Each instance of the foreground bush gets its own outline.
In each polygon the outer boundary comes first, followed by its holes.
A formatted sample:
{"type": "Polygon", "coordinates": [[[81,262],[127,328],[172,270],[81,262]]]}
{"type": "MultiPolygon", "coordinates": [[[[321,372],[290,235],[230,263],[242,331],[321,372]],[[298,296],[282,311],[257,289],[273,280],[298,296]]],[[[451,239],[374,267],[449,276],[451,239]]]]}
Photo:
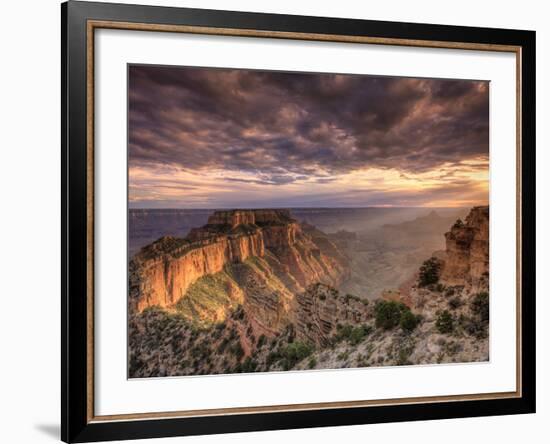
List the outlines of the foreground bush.
{"type": "Polygon", "coordinates": [[[478,339],[483,339],[487,337],[488,333],[488,322],[484,321],[480,321],[478,317],[470,317],[465,315],[461,315],[459,319],[459,324],[467,334],[475,337],[478,339]]]}
{"type": "Polygon", "coordinates": [[[479,292],[474,298],[471,304],[470,308],[473,313],[479,316],[479,320],[483,322],[489,320],[489,294],[486,292],[479,292]]]}
{"type": "Polygon", "coordinates": [[[345,340],[349,341],[352,345],[356,345],[363,341],[367,335],[371,334],[372,327],[367,324],[353,327],[352,325],[337,325],[337,332],[334,338],[336,343],[345,340]]]}
{"type": "Polygon", "coordinates": [[[454,320],[452,316],[448,310],[445,310],[439,314],[436,321],[436,327],[438,331],[442,334],[449,334],[453,332],[454,328],[454,320]]]}
{"type": "Polygon", "coordinates": [[[441,263],[436,257],[432,257],[425,261],[422,265],[419,272],[419,287],[426,287],[438,283],[440,275],[441,263]]]}
{"type": "Polygon", "coordinates": [[[384,301],[382,300],[377,302],[374,309],[375,315],[375,324],[377,328],[381,328],[387,330],[391,329],[399,325],[401,318],[402,312],[409,309],[402,303],[393,301],[384,301]]]}
{"type": "Polygon", "coordinates": [[[400,322],[399,324],[403,331],[408,332],[412,332],[416,328],[420,321],[421,320],[408,309],[403,311],[401,315],[400,322]]]}
{"type": "Polygon", "coordinates": [[[314,348],[311,344],[299,341],[295,341],[295,342],[288,344],[283,350],[281,354],[283,356],[282,365],[285,370],[288,370],[292,368],[299,362],[307,357],[313,353],[314,348]]]}
{"type": "Polygon", "coordinates": [[[420,321],[420,318],[413,314],[407,306],[401,302],[391,301],[378,301],[375,306],[375,324],[377,328],[388,330],[393,328],[399,326],[406,332],[410,332],[414,330],[420,321]]]}

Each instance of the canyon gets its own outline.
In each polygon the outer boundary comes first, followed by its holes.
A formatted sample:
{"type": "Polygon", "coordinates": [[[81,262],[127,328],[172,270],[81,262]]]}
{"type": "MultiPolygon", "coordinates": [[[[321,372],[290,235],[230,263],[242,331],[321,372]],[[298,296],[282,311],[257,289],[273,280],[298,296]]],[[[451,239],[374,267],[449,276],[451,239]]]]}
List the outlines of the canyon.
{"type": "Polygon", "coordinates": [[[139,250],[129,263],[129,377],[140,377],[357,367],[430,363],[486,361],[489,356],[488,324],[489,258],[489,207],[475,207],[466,212],[464,220],[430,214],[419,222],[405,221],[402,230],[399,225],[382,227],[392,242],[395,233],[417,232],[422,239],[433,239],[425,233],[428,220],[442,231],[435,251],[419,250],[424,257],[409,274],[405,271],[394,285],[375,294],[347,291],[353,276],[353,245],[357,244],[358,234],[344,230],[327,234],[308,222],[298,222],[288,210],[276,209],[214,211],[202,227],[192,228],[185,237],[165,236],[139,250]]]}

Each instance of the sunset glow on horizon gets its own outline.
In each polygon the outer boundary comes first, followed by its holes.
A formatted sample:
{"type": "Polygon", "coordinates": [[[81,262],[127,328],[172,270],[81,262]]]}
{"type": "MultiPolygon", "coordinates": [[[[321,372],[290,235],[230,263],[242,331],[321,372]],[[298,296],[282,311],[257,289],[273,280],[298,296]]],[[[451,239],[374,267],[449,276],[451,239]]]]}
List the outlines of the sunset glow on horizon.
{"type": "Polygon", "coordinates": [[[287,73],[241,70],[144,66],[131,66],[129,78],[129,201],[131,208],[247,208],[284,207],[467,207],[489,204],[489,83],[478,81],[396,78],[350,75],[287,73]]]}

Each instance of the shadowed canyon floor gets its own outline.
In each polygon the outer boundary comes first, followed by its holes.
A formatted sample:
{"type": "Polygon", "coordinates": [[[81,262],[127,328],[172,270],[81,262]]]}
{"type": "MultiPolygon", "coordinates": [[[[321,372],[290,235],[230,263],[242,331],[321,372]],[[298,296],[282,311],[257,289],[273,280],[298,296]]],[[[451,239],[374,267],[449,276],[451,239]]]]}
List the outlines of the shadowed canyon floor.
{"type": "MultiPolygon", "coordinates": [[[[181,231],[179,236],[161,236],[141,248],[131,247],[136,251],[129,263],[129,377],[142,377],[317,369],[480,361],[488,361],[489,285],[489,207],[475,207],[471,209],[419,210],[368,212],[364,209],[284,211],[280,209],[215,211],[208,214],[181,213],[187,218],[200,218],[202,223],[181,231]]],[[[135,210],[130,216],[131,236],[133,222],[145,233],[144,215],[135,210]]],[[[171,225],[177,225],[178,212],[166,209],[171,225]]]]}

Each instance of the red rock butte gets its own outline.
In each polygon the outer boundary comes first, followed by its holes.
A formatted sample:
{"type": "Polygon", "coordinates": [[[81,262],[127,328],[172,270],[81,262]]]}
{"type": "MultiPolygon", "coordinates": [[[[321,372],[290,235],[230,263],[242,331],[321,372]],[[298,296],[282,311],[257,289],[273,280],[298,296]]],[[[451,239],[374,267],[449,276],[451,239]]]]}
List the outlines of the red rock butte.
{"type": "Polygon", "coordinates": [[[209,217],[207,225],[217,225],[228,226],[234,228],[240,225],[258,225],[279,223],[283,224],[291,222],[296,222],[291,216],[290,211],[286,209],[257,209],[253,210],[239,210],[215,211],[214,214],[209,217]]]}
{"type": "MultiPolygon", "coordinates": [[[[163,237],[140,251],[130,263],[131,308],[139,312],[150,306],[170,307],[186,296],[188,289],[202,277],[222,272],[226,267],[241,264],[252,258],[261,259],[264,276],[254,278],[267,282],[275,275],[284,287],[270,292],[288,296],[303,291],[310,284],[320,282],[337,286],[347,275],[347,259],[322,232],[303,226],[292,218],[289,210],[277,209],[247,210],[216,211],[210,216],[206,225],[192,229],[186,238],[163,237]]],[[[281,318],[281,305],[288,305],[283,296],[275,308],[277,320],[281,318]]],[[[236,283],[240,286],[246,283],[236,283]]]]}

